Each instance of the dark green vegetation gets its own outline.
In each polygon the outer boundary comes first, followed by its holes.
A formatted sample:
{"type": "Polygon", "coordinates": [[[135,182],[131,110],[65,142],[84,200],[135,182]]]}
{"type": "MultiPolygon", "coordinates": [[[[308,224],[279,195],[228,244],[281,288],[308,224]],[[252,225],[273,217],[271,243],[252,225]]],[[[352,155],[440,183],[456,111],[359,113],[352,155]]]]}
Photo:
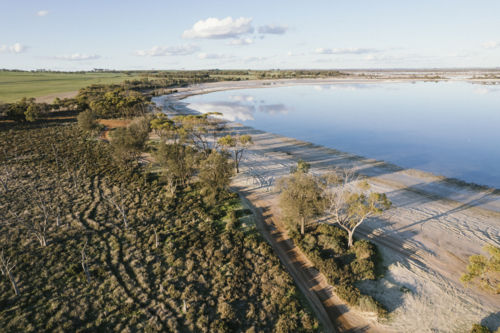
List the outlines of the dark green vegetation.
{"type": "Polygon", "coordinates": [[[349,305],[358,307],[361,311],[377,313],[378,317],[385,317],[387,313],[383,307],[370,296],[362,294],[354,285],[356,281],[367,279],[376,279],[376,265],[380,261],[377,250],[375,245],[365,240],[356,241],[352,247],[348,247],[349,236],[347,232],[335,226],[322,224],[315,228],[309,228],[309,232],[305,236],[293,230],[288,233],[290,237],[299,248],[313,264],[318,271],[324,275],[330,285],[334,286],[336,294],[349,305]]]}
{"type": "Polygon", "coordinates": [[[141,166],[129,171],[114,159],[111,145],[94,139],[78,129],[77,125],[43,120],[36,124],[7,123],[0,127],[0,145],[6,152],[0,157],[2,185],[0,195],[0,245],[11,273],[0,276],[0,332],[7,332],[194,332],[314,332],[319,325],[301,302],[292,280],[268,244],[262,241],[255,230],[241,232],[238,220],[240,212],[234,210],[239,201],[237,195],[226,191],[224,187],[206,180],[211,165],[220,167],[221,162],[234,169],[226,157],[213,153],[195,167],[200,169],[201,183],[191,179],[183,183],[174,175],[175,189],[167,184],[168,167],[161,176],[144,173],[141,166]],[[16,295],[10,276],[14,279],[20,292],[16,295]]]}
{"type": "Polygon", "coordinates": [[[485,326],[480,324],[476,324],[478,323],[474,324],[473,324],[471,329],[469,333],[500,333],[500,327],[497,331],[493,332],[485,326]]]}
{"type": "Polygon", "coordinates": [[[333,169],[321,176],[309,175],[310,165],[300,159],[297,165],[291,168],[291,175],[278,179],[277,188],[280,192],[280,206],[284,213],[284,220],[289,230],[288,235],[319,271],[335,289],[336,294],[350,305],[358,307],[362,311],[375,313],[380,317],[385,317],[387,313],[383,307],[370,296],[363,295],[355,286],[356,281],[376,278],[376,264],[380,261],[376,247],[368,241],[362,240],[355,242],[353,235],[356,228],[370,216],[377,215],[391,208],[392,204],[387,198],[385,194],[375,193],[367,193],[371,186],[365,181],[360,181],[352,169],[333,169]],[[307,227],[306,222],[312,221],[321,216],[325,217],[338,227],[325,224],[315,225],[307,227]],[[297,226],[300,225],[300,234],[297,226]]]}
{"type": "Polygon", "coordinates": [[[483,248],[483,251],[488,255],[474,255],[469,257],[470,264],[467,267],[467,273],[465,273],[461,276],[460,280],[464,285],[469,286],[473,285],[479,287],[479,289],[496,294],[500,294],[500,248],[494,246],[490,244],[486,244],[483,248]]]}

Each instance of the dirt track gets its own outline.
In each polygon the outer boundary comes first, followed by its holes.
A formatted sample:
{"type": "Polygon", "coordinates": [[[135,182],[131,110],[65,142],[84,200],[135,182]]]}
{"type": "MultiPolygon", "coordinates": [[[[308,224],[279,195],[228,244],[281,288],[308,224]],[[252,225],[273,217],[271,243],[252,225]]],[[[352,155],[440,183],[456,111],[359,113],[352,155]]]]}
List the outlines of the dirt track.
{"type": "Polygon", "coordinates": [[[302,292],[308,299],[328,332],[384,332],[378,326],[365,318],[353,312],[334,294],[333,289],[300,251],[286,235],[285,229],[278,216],[272,196],[267,196],[257,192],[246,189],[244,185],[240,186],[235,185],[231,188],[238,192],[252,209],[256,218],[261,233],[270,244],[289,271],[302,292]]]}
{"type": "Polygon", "coordinates": [[[111,129],[118,127],[126,127],[132,121],[130,120],[98,120],[98,124],[99,123],[105,126],[105,130],[100,133],[99,138],[103,140],[109,141],[109,139],[108,134],[111,129]]]}

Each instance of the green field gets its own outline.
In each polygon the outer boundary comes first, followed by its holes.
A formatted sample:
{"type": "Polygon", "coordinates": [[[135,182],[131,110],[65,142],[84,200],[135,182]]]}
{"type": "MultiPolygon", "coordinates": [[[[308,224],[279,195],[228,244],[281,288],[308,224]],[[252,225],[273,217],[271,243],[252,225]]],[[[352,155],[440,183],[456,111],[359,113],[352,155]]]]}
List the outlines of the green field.
{"type": "Polygon", "coordinates": [[[0,72],[0,102],[9,103],[19,100],[23,97],[38,97],[51,94],[76,91],[80,88],[88,86],[92,84],[105,84],[120,83],[127,79],[136,78],[134,75],[128,76],[122,73],[97,73],[75,74],[51,73],[6,72],[0,72]]]}

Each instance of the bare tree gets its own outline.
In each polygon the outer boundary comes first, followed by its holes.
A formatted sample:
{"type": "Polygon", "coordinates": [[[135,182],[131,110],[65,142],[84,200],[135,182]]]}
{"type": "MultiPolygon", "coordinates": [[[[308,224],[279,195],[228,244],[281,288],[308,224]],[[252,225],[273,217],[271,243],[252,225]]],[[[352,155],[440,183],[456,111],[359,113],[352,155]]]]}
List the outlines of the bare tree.
{"type": "Polygon", "coordinates": [[[47,229],[47,220],[44,220],[42,223],[36,224],[33,221],[31,224],[27,222],[22,219],[16,214],[9,210],[9,212],[14,218],[16,223],[23,226],[28,229],[28,232],[33,234],[38,240],[41,246],[44,247],[47,245],[46,235],[47,229]]]}
{"type": "Polygon", "coordinates": [[[5,173],[4,178],[3,180],[1,176],[0,179],[0,183],[2,186],[5,192],[8,192],[8,183],[12,175],[12,172],[10,168],[7,164],[8,163],[4,162],[4,167],[5,173]]]}
{"type": "Polygon", "coordinates": [[[333,221],[348,232],[349,238],[348,245],[350,248],[353,244],[353,235],[357,227],[365,221],[369,216],[378,215],[391,208],[392,204],[385,194],[371,192],[373,193],[367,193],[371,187],[368,182],[360,180],[356,175],[353,169],[333,169],[324,176],[319,178],[323,188],[323,200],[325,212],[333,221]]]}
{"type": "Polygon", "coordinates": [[[85,273],[86,273],[87,281],[90,285],[91,281],[87,260],[87,258],[85,254],[85,248],[87,244],[87,240],[81,252],[82,254],[82,266],[85,273]]]}
{"type": "Polygon", "coordinates": [[[79,193],[79,188],[80,174],[83,168],[84,169],[86,174],[86,166],[87,160],[79,162],[81,163],[77,163],[70,165],[68,164],[68,160],[67,158],[65,159],[61,159],[63,160],[66,171],[69,178],[73,180],[74,185],[75,193],[79,193]]]}
{"type": "Polygon", "coordinates": [[[158,248],[158,237],[156,229],[156,227],[154,228],[155,238],[155,248],[158,248]]]}
{"type": "Polygon", "coordinates": [[[110,196],[105,196],[103,195],[102,197],[111,203],[115,204],[114,205],[122,215],[124,220],[125,228],[128,228],[128,225],[126,217],[126,212],[124,206],[123,187],[123,182],[120,187],[120,192],[121,204],[121,208],[114,199],[110,196]]]}
{"type": "Polygon", "coordinates": [[[8,183],[12,175],[12,169],[7,165],[8,157],[5,148],[2,148],[5,156],[4,166],[5,174],[5,175],[3,180],[0,176],[0,182],[5,192],[8,192],[8,183]]]}
{"type": "Polygon", "coordinates": [[[249,146],[253,144],[252,137],[249,135],[245,135],[232,137],[231,135],[226,135],[228,136],[223,137],[218,140],[218,144],[222,147],[231,150],[234,156],[235,165],[237,174],[239,171],[239,165],[243,155],[244,151],[249,148],[249,146]]]}
{"type": "Polygon", "coordinates": [[[12,273],[12,269],[16,266],[16,264],[12,265],[10,262],[10,258],[11,257],[7,258],[5,256],[3,248],[0,254],[0,260],[2,275],[7,275],[11,281],[16,295],[20,295],[20,292],[17,285],[16,281],[12,273]]]}

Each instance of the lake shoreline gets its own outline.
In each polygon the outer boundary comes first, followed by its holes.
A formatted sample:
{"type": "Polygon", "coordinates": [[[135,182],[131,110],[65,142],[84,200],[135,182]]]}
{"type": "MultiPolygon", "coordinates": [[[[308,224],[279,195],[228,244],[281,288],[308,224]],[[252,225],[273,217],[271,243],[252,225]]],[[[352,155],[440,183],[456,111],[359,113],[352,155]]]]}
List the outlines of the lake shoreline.
{"type": "MultiPolygon", "coordinates": [[[[465,289],[458,279],[467,265],[469,256],[481,253],[482,246],[487,243],[500,246],[500,229],[497,224],[500,219],[500,196],[498,190],[479,186],[413,169],[406,169],[381,161],[373,160],[252,128],[232,123],[231,132],[252,135],[254,144],[245,154],[240,172],[232,183],[257,207],[265,207],[267,226],[270,230],[277,227],[282,234],[286,233],[282,226],[277,194],[268,190],[277,179],[288,174],[291,166],[301,159],[311,163],[311,172],[318,174],[332,166],[343,167],[353,167],[371,183],[374,191],[386,193],[395,206],[394,210],[364,223],[356,233],[357,237],[368,239],[380,247],[384,260],[383,266],[388,267],[387,277],[363,285],[363,290],[388,307],[391,314],[391,322],[382,326],[388,329],[412,324],[411,318],[419,319],[413,313],[432,304],[442,304],[429,315],[419,317],[431,321],[439,320],[437,327],[464,327],[472,322],[478,322],[490,313],[498,311],[500,302],[494,295],[485,295],[473,289],[465,289]],[[412,290],[411,294],[399,293],[402,287],[412,290]],[[398,302],[403,302],[404,306],[392,307],[398,302]]],[[[185,97],[216,91],[249,88],[234,85],[229,87],[189,87],[179,93],[153,99],[157,101],[164,100],[166,114],[200,114],[182,101],[185,97]]],[[[347,323],[363,321],[356,312],[349,310],[341,315],[347,323]]],[[[353,82],[349,80],[348,84],[361,83],[375,83],[375,79],[353,82]]],[[[311,84],[333,84],[326,81],[314,80],[311,84]]],[[[335,300],[330,298],[330,304],[340,304],[335,300]]],[[[376,332],[378,323],[372,323],[376,332]]],[[[413,323],[421,326],[422,321],[413,323]]]]}

